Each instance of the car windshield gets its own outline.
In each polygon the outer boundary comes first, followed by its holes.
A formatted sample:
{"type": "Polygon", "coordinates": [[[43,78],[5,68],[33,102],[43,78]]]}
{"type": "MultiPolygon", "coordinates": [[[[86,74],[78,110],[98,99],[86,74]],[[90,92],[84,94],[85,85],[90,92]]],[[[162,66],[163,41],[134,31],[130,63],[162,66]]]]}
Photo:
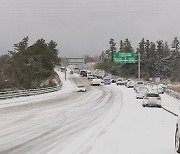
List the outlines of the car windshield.
{"type": "Polygon", "coordinates": [[[149,97],[159,97],[159,94],[151,93],[150,93],[145,96],[149,97]]]}
{"type": "Polygon", "coordinates": [[[84,88],[86,86],[83,85],[79,85],[78,88],[84,88]]]}
{"type": "Polygon", "coordinates": [[[145,90],[149,90],[145,87],[139,87],[139,91],[145,90]]]}

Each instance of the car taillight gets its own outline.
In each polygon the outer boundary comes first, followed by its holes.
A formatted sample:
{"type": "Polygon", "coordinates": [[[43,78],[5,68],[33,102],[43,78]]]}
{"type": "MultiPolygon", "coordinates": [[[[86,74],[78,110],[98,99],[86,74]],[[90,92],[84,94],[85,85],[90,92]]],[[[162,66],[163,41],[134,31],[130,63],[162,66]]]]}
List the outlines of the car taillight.
{"type": "Polygon", "coordinates": [[[157,100],[161,100],[160,96],[159,98],[158,96],[157,100]]]}
{"type": "Polygon", "coordinates": [[[144,97],[144,99],[148,100],[149,98],[148,97],[144,97]]]}

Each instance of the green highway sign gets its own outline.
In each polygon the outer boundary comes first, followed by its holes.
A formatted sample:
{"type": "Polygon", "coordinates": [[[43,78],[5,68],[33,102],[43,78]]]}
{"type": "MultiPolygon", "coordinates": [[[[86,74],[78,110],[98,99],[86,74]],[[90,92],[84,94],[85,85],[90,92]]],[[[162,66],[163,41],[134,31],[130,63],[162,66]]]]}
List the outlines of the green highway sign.
{"type": "Polygon", "coordinates": [[[122,63],[120,64],[129,63],[135,63],[135,53],[133,52],[128,53],[124,52],[115,52],[114,55],[114,63],[122,63]]]}

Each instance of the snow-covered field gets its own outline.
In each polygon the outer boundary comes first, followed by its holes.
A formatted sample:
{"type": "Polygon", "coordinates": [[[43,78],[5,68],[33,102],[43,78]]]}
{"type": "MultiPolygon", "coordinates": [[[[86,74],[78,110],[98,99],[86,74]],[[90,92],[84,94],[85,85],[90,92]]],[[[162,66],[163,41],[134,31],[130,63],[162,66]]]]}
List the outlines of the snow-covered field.
{"type": "MultiPolygon", "coordinates": [[[[66,82],[64,79],[64,74],[59,71],[63,84],[62,90],[52,93],[8,100],[2,100],[0,103],[0,130],[0,153],[26,153],[75,154],[157,154],[176,154],[174,147],[174,136],[177,117],[167,112],[161,108],[142,108],[142,100],[137,100],[134,90],[113,84],[107,86],[97,87],[88,87],[88,91],[85,93],[76,93],[76,86],[68,79],[72,79],[68,73],[66,82]],[[40,102],[46,102],[46,100],[50,100],[60,102],[49,107],[47,105],[43,108],[32,108],[28,111],[8,113],[7,110],[3,111],[8,107],[14,107],[16,109],[19,105],[40,102]]],[[[179,112],[179,101],[165,94],[162,94],[162,106],[178,114],[179,112]]],[[[79,78],[75,73],[72,77],[79,78]]],[[[83,79],[86,84],[88,84],[85,79],[83,79]]]]}

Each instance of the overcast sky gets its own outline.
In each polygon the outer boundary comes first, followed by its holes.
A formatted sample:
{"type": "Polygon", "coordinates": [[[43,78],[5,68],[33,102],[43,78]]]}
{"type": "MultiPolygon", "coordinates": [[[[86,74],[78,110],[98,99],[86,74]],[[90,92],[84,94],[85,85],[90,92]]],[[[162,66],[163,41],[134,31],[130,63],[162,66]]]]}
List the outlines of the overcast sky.
{"type": "Polygon", "coordinates": [[[91,55],[89,56],[99,55],[103,51],[109,49],[109,43],[110,38],[114,38],[118,49],[120,40],[125,40],[127,37],[131,42],[135,49],[142,38],[144,38],[154,42],[161,39],[161,40],[168,41],[170,45],[175,36],[180,37],[180,0],[30,0],[32,1],[24,0],[0,0],[0,55],[6,54],[8,50],[13,50],[13,45],[21,41],[24,37],[29,36],[29,45],[42,38],[46,40],[46,42],[53,40],[58,44],[58,48],[60,52],[60,56],[68,56],[66,57],[74,56],[91,55]]]}

